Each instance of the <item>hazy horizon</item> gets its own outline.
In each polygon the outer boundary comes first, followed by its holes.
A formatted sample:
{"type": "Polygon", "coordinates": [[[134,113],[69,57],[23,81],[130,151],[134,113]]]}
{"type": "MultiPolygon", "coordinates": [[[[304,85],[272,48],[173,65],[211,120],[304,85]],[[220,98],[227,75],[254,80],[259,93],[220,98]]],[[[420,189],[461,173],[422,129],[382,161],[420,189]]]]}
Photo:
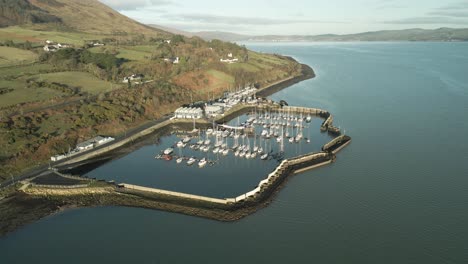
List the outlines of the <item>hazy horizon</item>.
{"type": "Polygon", "coordinates": [[[342,0],[324,1],[312,1],[298,0],[292,5],[290,1],[278,0],[269,2],[264,0],[254,2],[245,0],[240,0],[233,4],[210,0],[201,0],[196,2],[167,0],[100,0],[123,14],[144,24],[153,24],[191,32],[202,31],[226,31],[240,34],[257,35],[309,35],[332,34],[348,34],[384,30],[396,30],[414,28],[434,29],[443,27],[464,28],[468,23],[468,1],[450,0],[443,2],[432,0],[416,0],[409,3],[402,0],[363,0],[351,2],[342,0]]]}

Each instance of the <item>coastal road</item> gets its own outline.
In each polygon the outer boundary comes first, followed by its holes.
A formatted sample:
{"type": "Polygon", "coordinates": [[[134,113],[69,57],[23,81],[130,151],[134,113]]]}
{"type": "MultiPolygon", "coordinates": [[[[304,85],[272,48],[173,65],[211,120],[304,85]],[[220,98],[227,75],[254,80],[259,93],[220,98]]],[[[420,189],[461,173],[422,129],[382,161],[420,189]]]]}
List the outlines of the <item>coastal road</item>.
{"type": "Polygon", "coordinates": [[[101,149],[110,145],[118,143],[141,132],[142,131],[152,127],[168,120],[173,116],[169,114],[164,116],[165,117],[152,121],[148,122],[145,124],[133,129],[131,129],[125,133],[125,135],[118,137],[113,141],[99,146],[90,150],[82,152],[73,156],[56,162],[52,162],[49,164],[45,164],[35,168],[19,176],[5,181],[0,184],[0,188],[4,188],[9,186],[18,181],[24,180],[48,173],[49,167],[53,167],[63,165],[61,164],[65,162],[93,152],[101,149]]]}

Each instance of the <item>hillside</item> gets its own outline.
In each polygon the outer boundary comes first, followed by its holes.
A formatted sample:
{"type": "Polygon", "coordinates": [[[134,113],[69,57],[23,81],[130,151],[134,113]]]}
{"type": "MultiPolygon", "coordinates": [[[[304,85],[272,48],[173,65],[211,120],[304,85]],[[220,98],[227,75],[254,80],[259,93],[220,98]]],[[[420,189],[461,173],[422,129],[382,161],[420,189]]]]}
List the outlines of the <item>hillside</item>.
{"type": "Polygon", "coordinates": [[[129,34],[141,34],[154,36],[159,34],[166,35],[164,31],[153,28],[139,23],[122,15],[116,11],[96,0],[82,0],[78,1],[72,0],[0,0],[0,27],[19,25],[28,25],[41,30],[48,30],[75,31],[84,33],[99,34],[114,34],[118,33],[122,35],[129,34]]]}
{"type": "Polygon", "coordinates": [[[247,50],[244,46],[217,40],[205,41],[198,37],[187,37],[142,25],[120,14],[96,0],[17,0],[0,0],[9,2],[9,17],[2,16],[5,27],[0,28],[0,146],[6,146],[0,153],[0,182],[11,175],[17,175],[27,169],[47,162],[52,155],[66,152],[71,146],[97,135],[119,136],[132,129],[171,112],[182,105],[219,96],[230,90],[248,85],[263,87],[302,74],[302,66],[294,60],[278,55],[258,53],[247,50]],[[40,14],[51,19],[39,19],[32,14],[40,14]]]}
{"type": "Polygon", "coordinates": [[[26,0],[0,0],[0,27],[4,27],[9,26],[22,24],[41,23],[60,23],[61,19],[55,16],[50,14],[46,11],[34,6],[26,0]]]}

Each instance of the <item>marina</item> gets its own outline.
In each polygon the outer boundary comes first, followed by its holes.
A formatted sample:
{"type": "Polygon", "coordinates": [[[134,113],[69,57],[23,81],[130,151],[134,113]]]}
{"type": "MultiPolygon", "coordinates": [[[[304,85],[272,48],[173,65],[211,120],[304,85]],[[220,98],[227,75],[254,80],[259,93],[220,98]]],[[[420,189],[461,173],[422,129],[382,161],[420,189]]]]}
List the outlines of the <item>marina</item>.
{"type": "Polygon", "coordinates": [[[324,120],[316,116],[304,115],[289,113],[280,110],[273,111],[253,109],[254,110],[235,118],[225,124],[218,124],[206,129],[199,129],[194,133],[187,125],[185,133],[181,127],[175,127],[167,134],[158,139],[149,137],[147,144],[138,149],[120,158],[109,162],[87,173],[86,176],[101,179],[173,191],[219,198],[234,197],[251,189],[279,164],[284,159],[320,151],[323,145],[334,138],[329,134],[319,132],[324,120]],[[295,139],[290,144],[289,139],[295,139]]]}

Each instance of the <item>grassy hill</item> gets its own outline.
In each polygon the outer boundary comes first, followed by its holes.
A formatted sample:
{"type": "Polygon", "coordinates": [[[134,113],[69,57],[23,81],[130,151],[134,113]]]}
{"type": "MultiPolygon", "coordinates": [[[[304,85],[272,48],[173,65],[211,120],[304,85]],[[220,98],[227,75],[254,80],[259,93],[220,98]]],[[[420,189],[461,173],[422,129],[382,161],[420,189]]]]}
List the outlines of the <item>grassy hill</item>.
{"type": "Polygon", "coordinates": [[[0,149],[0,181],[11,174],[18,174],[28,168],[47,162],[52,155],[63,153],[80,142],[97,135],[118,136],[135,127],[171,112],[183,104],[210,98],[221,95],[224,91],[249,84],[264,86],[301,73],[301,68],[298,63],[282,56],[252,52],[242,46],[217,40],[205,41],[197,37],[186,37],[145,26],[120,14],[96,0],[0,0],[9,2],[8,18],[3,15],[4,27],[0,29],[0,146],[5,146],[0,149]],[[46,40],[72,45],[54,52],[47,52],[43,50],[46,40]],[[144,75],[143,80],[124,83],[124,78],[136,73],[144,75]],[[219,61],[227,58],[229,53],[239,59],[238,63],[229,64],[219,61]],[[179,58],[178,63],[172,63],[175,57],[179,58]],[[96,41],[103,45],[95,46],[96,41]]]}
{"type": "Polygon", "coordinates": [[[121,14],[109,7],[96,0],[30,0],[31,4],[38,8],[47,12],[52,15],[59,17],[64,25],[76,31],[88,33],[108,34],[120,32],[130,34],[136,34],[155,35],[159,34],[168,35],[164,32],[139,23],[121,14]]]}
{"type": "Polygon", "coordinates": [[[61,19],[33,5],[26,0],[0,0],[0,27],[22,24],[39,23],[60,23],[61,19]]]}

